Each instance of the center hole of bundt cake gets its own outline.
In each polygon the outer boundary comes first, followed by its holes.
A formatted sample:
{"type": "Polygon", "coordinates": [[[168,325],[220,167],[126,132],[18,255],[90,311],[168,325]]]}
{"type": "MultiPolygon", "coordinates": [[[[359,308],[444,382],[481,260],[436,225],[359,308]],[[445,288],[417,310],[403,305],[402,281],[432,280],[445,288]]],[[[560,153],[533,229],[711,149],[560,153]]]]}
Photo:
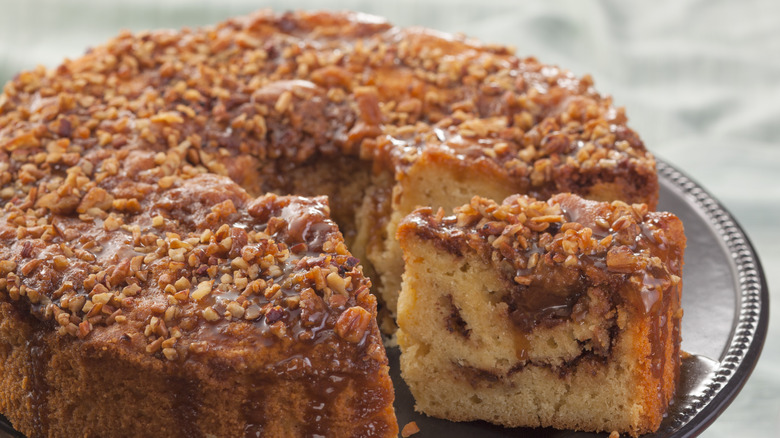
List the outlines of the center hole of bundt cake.
{"type": "Polygon", "coordinates": [[[256,181],[236,181],[244,186],[253,197],[271,192],[283,195],[316,196],[328,196],[331,216],[350,244],[356,235],[356,212],[363,202],[367,189],[371,184],[371,168],[369,164],[354,157],[343,156],[335,157],[316,156],[305,163],[293,166],[287,166],[283,163],[271,163],[259,169],[260,178],[256,181]]]}

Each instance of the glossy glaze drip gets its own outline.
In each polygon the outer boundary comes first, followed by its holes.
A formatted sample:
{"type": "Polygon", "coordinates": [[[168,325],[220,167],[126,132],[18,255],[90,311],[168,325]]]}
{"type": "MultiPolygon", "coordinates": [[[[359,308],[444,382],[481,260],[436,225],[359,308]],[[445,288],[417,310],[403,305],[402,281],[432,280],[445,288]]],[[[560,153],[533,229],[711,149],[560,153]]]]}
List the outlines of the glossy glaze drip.
{"type": "Polygon", "coordinates": [[[327,436],[334,430],[329,420],[332,416],[328,412],[335,408],[333,402],[345,389],[350,383],[350,377],[335,375],[331,375],[319,379],[317,382],[311,382],[308,386],[308,396],[309,402],[304,413],[304,422],[305,426],[302,432],[302,436],[313,438],[318,438],[327,436]]]}
{"type": "MultiPolygon", "coordinates": [[[[342,429],[345,425],[333,422],[333,418],[343,418],[336,411],[342,409],[351,409],[355,416],[355,420],[361,422],[378,414],[392,401],[392,394],[377,388],[368,379],[369,373],[347,374],[317,366],[304,354],[293,354],[287,359],[276,364],[265,379],[257,380],[250,385],[249,400],[261,400],[270,391],[277,391],[280,386],[294,388],[296,392],[277,395],[294,403],[294,411],[289,415],[300,419],[300,428],[296,429],[295,435],[305,437],[318,437],[333,436],[334,431],[342,429]],[[283,386],[281,381],[287,381],[283,386]]],[[[268,421],[268,415],[262,403],[251,402],[243,406],[244,417],[247,425],[244,430],[245,437],[257,437],[266,436],[265,425],[268,421]]],[[[369,421],[359,427],[356,436],[383,436],[387,431],[387,425],[369,421]]],[[[363,366],[358,364],[358,369],[363,366]]]]}
{"type": "Polygon", "coordinates": [[[171,393],[171,417],[177,420],[176,428],[182,438],[199,438],[204,436],[199,427],[198,422],[202,406],[200,390],[198,382],[184,377],[175,376],[168,379],[167,384],[172,390],[171,393]]]}
{"type": "Polygon", "coordinates": [[[263,399],[266,395],[267,388],[262,385],[254,384],[249,386],[247,400],[242,408],[245,425],[244,428],[244,437],[249,438],[264,438],[264,426],[269,422],[265,414],[263,399]]]}
{"type": "Polygon", "coordinates": [[[42,335],[38,334],[33,338],[27,341],[29,358],[28,365],[30,373],[30,379],[26,383],[27,396],[30,408],[33,413],[33,422],[32,426],[35,433],[41,436],[45,436],[48,430],[49,388],[46,375],[49,363],[48,349],[43,343],[42,335]]]}

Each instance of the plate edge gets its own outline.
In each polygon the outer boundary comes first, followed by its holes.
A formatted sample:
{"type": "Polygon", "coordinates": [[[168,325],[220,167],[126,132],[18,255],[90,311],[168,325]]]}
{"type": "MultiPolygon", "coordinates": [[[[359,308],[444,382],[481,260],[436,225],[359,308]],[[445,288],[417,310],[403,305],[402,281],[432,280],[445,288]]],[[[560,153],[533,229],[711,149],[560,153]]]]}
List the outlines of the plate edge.
{"type": "Polygon", "coordinates": [[[692,437],[702,432],[725,410],[745,384],[759,358],[767,333],[769,314],[769,297],[766,279],[757,254],[747,235],[730,212],[699,184],[668,163],[657,160],[657,173],[675,185],[695,204],[712,224],[730,253],[736,269],[737,285],[739,291],[737,321],[725,354],[720,360],[719,365],[708,378],[701,393],[691,397],[691,401],[684,407],[673,421],[674,427],[678,429],[674,437],[692,437]],[[701,418],[693,423],[693,418],[701,418]]]}

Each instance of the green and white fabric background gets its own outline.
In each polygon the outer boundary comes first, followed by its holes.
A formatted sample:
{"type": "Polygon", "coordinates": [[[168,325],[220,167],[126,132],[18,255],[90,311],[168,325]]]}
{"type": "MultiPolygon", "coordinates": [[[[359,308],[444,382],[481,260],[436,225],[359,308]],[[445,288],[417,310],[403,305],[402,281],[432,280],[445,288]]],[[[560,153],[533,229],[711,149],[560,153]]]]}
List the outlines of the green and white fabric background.
{"type": "MultiPolygon", "coordinates": [[[[600,1],[576,1],[522,2],[510,0],[384,0],[268,1],[254,0],[0,0],[0,84],[21,70],[42,64],[53,68],[65,57],[78,57],[88,46],[98,44],[124,29],[136,30],[204,25],[261,8],[270,8],[280,11],[295,9],[351,9],[384,16],[397,25],[422,25],[450,32],[461,32],[485,41],[514,45],[520,55],[536,55],[541,61],[561,65],[579,75],[591,73],[600,92],[613,95],[616,103],[627,108],[631,126],[638,131],[652,151],[693,177],[731,210],[756,245],[768,277],[770,292],[780,293],[780,3],[776,1],[714,1],[695,0],[642,2],[600,1]]],[[[753,375],[732,406],[702,435],[708,437],[768,437],[780,434],[780,326],[775,319],[770,327],[763,355],[753,375]]],[[[777,315],[780,295],[771,303],[777,315]]]]}

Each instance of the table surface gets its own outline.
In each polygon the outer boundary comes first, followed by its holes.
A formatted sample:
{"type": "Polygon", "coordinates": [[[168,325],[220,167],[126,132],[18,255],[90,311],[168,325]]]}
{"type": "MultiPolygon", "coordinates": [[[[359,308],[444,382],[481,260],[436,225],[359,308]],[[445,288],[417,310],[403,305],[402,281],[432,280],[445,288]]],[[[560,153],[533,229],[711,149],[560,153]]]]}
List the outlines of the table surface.
{"type": "MultiPolygon", "coordinates": [[[[631,126],[640,133],[649,149],[699,182],[731,211],[753,241],[766,272],[770,293],[780,294],[780,228],[775,223],[780,211],[780,3],[773,1],[660,1],[656,2],[582,1],[517,2],[513,0],[403,0],[380,2],[353,0],[222,1],[218,0],[117,0],[106,2],[95,0],[0,0],[0,84],[19,71],[41,64],[53,68],[65,57],[73,58],[124,29],[136,30],[205,25],[264,6],[280,11],[292,9],[349,9],[380,15],[401,26],[421,25],[449,32],[461,32],[485,41],[513,45],[521,55],[534,55],[543,62],[560,65],[580,75],[591,73],[600,92],[614,96],[615,104],[626,107],[631,126]]],[[[771,322],[763,354],[750,380],[728,410],[701,436],[708,437],[775,437],[780,429],[780,345],[773,339],[780,334],[780,326],[776,319],[771,322]]],[[[771,313],[776,313],[780,298],[770,299],[771,313]]]]}

